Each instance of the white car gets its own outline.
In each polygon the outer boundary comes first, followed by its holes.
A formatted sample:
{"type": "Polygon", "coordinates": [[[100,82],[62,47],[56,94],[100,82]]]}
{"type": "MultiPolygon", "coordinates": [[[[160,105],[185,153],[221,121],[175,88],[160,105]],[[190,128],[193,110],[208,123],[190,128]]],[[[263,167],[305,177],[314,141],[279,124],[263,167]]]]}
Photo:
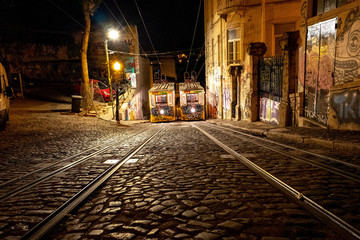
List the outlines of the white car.
{"type": "Polygon", "coordinates": [[[4,130],[6,126],[6,124],[9,119],[9,113],[10,99],[13,95],[13,91],[9,85],[5,69],[1,63],[0,64],[0,130],[4,130]]]}

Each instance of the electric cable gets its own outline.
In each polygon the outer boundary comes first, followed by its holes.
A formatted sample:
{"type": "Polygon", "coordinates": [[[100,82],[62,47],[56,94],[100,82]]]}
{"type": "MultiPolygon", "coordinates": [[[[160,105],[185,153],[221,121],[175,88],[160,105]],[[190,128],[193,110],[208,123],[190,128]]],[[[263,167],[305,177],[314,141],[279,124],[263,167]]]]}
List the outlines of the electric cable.
{"type": "Polygon", "coordinates": [[[205,46],[205,40],[203,44],[203,45],[200,51],[197,60],[196,58],[196,63],[193,69],[194,72],[195,70],[199,60],[202,55],[202,52],[205,46]]]}
{"type": "Polygon", "coordinates": [[[188,61],[187,59],[187,64],[185,72],[187,72],[191,56],[192,50],[193,45],[196,33],[196,31],[198,23],[200,13],[202,2],[202,0],[200,0],[198,10],[196,22],[193,35],[190,51],[188,61]]]}
{"type": "Polygon", "coordinates": [[[127,21],[125,16],[116,2],[116,0],[113,0],[113,1],[116,6],[118,10],[122,16],[124,20],[132,34],[132,36],[133,36],[136,43],[136,45],[137,43],[139,47],[141,51],[142,52],[143,52],[145,57],[151,62],[146,53],[142,47],[139,41],[138,41],[136,36],[129,24],[128,21],[127,21]]]}
{"type": "MultiPolygon", "coordinates": [[[[226,32],[230,27],[233,21],[235,14],[234,14],[231,19],[229,23],[228,23],[226,28],[223,30],[222,35],[223,35],[221,39],[222,42],[223,40],[224,39],[226,35],[225,34],[226,32]]],[[[201,67],[199,71],[199,73],[200,73],[202,69],[203,69],[206,63],[206,61],[208,58],[213,56],[213,54],[209,55],[205,54],[205,58],[204,62],[201,67]]],[[[214,45],[215,46],[220,43],[218,41],[217,39],[214,45]]]]}
{"type": "Polygon", "coordinates": [[[51,0],[48,1],[51,3],[60,10],[67,16],[77,23],[84,28],[86,27],[78,21],[69,14],[59,6],[51,0]]]}
{"type": "Polygon", "coordinates": [[[160,66],[160,70],[161,68],[161,63],[156,51],[152,41],[151,39],[145,23],[139,8],[137,3],[136,0],[134,0],[134,2],[138,11],[139,15],[141,19],[146,32],[152,47],[158,61],[160,66]]]}

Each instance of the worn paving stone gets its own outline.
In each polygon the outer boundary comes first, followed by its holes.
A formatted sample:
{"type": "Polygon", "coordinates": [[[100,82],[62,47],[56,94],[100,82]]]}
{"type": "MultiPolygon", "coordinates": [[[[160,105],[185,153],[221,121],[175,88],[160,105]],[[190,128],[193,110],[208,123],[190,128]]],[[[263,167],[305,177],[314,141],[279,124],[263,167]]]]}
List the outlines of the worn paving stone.
{"type": "Polygon", "coordinates": [[[189,218],[192,218],[198,215],[198,213],[192,210],[188,210],[184,212],[183,211],[182,215],[189,218]]]}
{"type": "Polygon", "coordinates": [[[76,240],[81,239],[83,234],[81,233],[70,233],[72,234],[67,234],[60,240],[76,240]]]}
{"type": "Polygon", "coordinates": [[[166,207],[162,205],[157,205],[155,206],[150,208],[149,210],[154,213],[159,212],[165,209],[166,207]]]}
{"type": "Polygon", "coordinates": [[[230,229],[234,231],[241,231],[243,229],[244,225],[234,221],[226,221],[217,225],[220,227],[224,227],[222,228],[230,229]]]}
{"type": "Polygon", "coordinates": [[[101,235],[104,231],[105,230],[97,229],[95,230],[93,230],[87,234],[90,236],[97,236],[101,235]]]}
{"type": "Polygon", "coordinates": [[[191,220],[187,223],[190,225],[199,226],[204,228],[209,229],[213,227],[213,224],[203,222],[199,221],[191,220]]]}
{"type": "Polygon", "coordinates": [[[136,235],[132,233],[110,233],[108,236],[115,239],[124,240],[129,240],[133,239],[136,235]]]}
{"type": "Polygon", "coordinates": [[[209,240],[213,240],[218,239],[222,236],[219,235],[207,232],[202,232],[200,233],[194,237],[198,239],[209,240]]]}

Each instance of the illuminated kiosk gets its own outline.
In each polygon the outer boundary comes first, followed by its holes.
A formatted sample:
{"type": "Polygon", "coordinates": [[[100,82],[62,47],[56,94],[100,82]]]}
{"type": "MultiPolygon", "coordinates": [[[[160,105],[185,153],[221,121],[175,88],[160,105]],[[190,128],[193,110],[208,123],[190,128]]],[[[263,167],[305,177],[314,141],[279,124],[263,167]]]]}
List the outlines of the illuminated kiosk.
{"type": "Polygon", "coordinates": [[[176,120],[175,97],[175,83],[161,83],[157,84],[154,84],[152,88],[149,90],[150,108],[150,114],[151,114],[150,118],[151,122],[161,122],[174,121],[176,120]]]}
{"type": "Polygon", "coordinates": [[[193,82],[191,83],[179,83],[180,97],[180,111],[181,117],[180,115],[181,120],[203,120],[205,119],[204,98],[205,92],[204,94],[204,89],[200,84],[199,82],[193,82]]]}

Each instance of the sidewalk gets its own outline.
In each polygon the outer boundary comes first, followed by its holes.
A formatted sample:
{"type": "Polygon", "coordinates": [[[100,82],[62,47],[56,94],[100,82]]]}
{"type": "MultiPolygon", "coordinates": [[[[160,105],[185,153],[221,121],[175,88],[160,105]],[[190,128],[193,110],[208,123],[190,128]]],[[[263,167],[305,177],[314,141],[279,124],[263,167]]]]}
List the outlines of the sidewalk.
{"type": "Polygon", "coordinates": [[[348,131],[330,130],[318,128],[292,127],[281,128],[275,125],[263,122],[253,122],[235,121],[214,119],[210,119],[205,122],[216,124],[218,125],[231,126],[240,130],[241,131],[254,135],[277,139],[285,139],[293,142],[310,144],[317,145],[335,150],[351,152],[355,154],[360,154],[360,132],[352,131],[348,131]]]}

